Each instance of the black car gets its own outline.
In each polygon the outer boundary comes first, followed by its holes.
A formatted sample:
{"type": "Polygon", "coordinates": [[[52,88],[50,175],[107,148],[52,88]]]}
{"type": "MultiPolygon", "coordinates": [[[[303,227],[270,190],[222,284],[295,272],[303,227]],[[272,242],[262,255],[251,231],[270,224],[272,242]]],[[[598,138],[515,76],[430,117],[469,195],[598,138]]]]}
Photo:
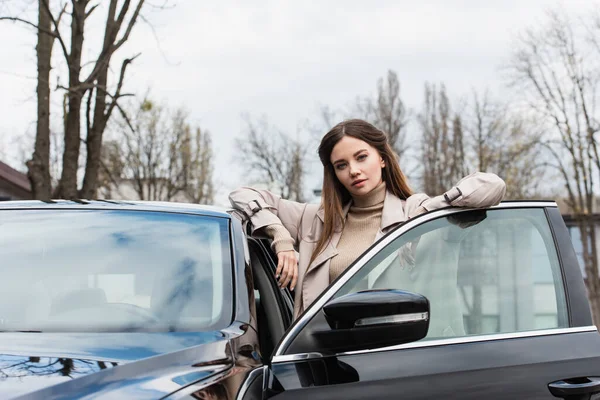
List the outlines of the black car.
{"type": "Polygon", "coordinates": [[[239,221],[224,210],[195,205],[147,202],[67,201],[41,202],[0,202],[0,398],[44,399],[328,399],[443,398],[454,399],[545,398],[586,399],[600,390],[600,336],[593,324],[581,272],[565,225],[554,202],[505,202],[488,210],[447,209],[434,211],[410,220],[377,242],[343,274],[292,324],[293,293],[278,287],[274,278],[275,259],[266,240],[246,237],[239,221]]]}

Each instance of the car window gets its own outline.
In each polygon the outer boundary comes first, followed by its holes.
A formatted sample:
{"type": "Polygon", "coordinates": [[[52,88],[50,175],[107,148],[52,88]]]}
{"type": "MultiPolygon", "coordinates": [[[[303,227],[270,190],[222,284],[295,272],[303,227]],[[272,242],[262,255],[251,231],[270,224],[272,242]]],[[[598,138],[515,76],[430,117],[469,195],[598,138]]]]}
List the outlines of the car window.
{"type": "Polygon", "coordinates": [[[101,210],[0,210],[0,324],[0,330],[65,331],[171,331],[210,330],[228,325],[232,315],[232,271],[227,219],[174,213],[101,210]]]}
{"type": "Polygon", "coordinates": [[[447,337],[516,332],[566,327],[568,322],[566,302],[559,262],[549,226],[543,209],[508,209],[464,212],[426,222],[398,237],[373,258],[336,293],[335,297],[365,289],[401,289],[419,293],[427,297],[430,303],[430,324],[427,336],[424,340],[447,337]]]}

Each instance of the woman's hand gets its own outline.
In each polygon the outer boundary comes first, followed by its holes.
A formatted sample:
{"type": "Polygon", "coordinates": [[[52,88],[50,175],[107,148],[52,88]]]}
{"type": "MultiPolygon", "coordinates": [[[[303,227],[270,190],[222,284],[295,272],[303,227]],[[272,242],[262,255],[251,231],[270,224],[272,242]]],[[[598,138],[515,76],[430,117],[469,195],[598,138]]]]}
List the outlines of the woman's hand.
{"type": "Polygon", "coordinates": [[[278,265],[276,271],[276,278],[278,279],[279,287],[283,288],[289,284],[290,284],[290,290],[294,290],[297,282],[298,274],[298,263],[295,251],[292,250],[288,251],[282,251],[277,253],[278,261],[278,265]]]}

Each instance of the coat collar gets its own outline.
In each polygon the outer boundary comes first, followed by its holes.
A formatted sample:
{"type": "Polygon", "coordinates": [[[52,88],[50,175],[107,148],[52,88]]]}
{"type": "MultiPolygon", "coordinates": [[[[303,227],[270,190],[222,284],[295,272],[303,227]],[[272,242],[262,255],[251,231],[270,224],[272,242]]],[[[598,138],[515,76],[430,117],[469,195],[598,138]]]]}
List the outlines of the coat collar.
{"type": "Polygon", "coordinates": [[[321,205],[317,212],[317,215],[319,219],[320,219],[323,224],[324,222],[324,209],[321,205]]]}
{"type": "MultiPolygon", "coordinates": [[[[323,224],[324,222],[324,209],[322,205],[321,205],[318,210],[317,213],[318,218],[320,219],[323,224]]],[[[351,200],[350,202],[345,205],[342,210],[342,214],[344,218],[346,217],[349,210],[352,204],[351,200]]]]}
{"type": "Polygon", "coordinates": [[[387,191],[382,211],[381,230],[384,231],[388,228],[397,224],[403,222],[407,219],[404,210],[404,201],[387,191]]]}
{"type": "MultiPolygon", "coordinates": [[[[387,190],[382,213],[381,229],[384,230],[392,226],[405,221],[406,219],[404,208],[404,202],[387,190]]],[[[324,208],[321,206],[317,212],[318,217],[324,224],[324,208]]],[[[344,218],[346,217],[352,202],[350,202],[343,207],[343,214],[344,218]]]]}

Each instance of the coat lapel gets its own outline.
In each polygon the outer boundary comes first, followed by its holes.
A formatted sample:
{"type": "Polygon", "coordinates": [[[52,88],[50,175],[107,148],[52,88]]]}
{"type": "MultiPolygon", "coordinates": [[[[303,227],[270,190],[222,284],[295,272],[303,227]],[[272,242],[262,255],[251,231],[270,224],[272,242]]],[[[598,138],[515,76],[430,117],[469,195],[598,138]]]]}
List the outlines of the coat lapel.
{"type": "Polygon", "coordinates": [[[381,227],[377,235],[375,241],[380,238],[392,228],[396,226],[400,223],[405,222],[407,218],[404,211],[404,201],[387,191],[382,212],[381,227]]]}
{"type": "MultiPolygon", "coordinates": [[[[330,241],[325,248],[315,259],[308,267],[307,274],[330,259],[338,254],[336,247],[341,237],[342,231],[340,226],[334,232],[330,241]]],[[[342,212],[344,219],[345,219],[352,203],[348,203],[343,209],[342,212]]],[[[320,208],[317,213],[318,218],[324,223],[324,209],[320,208]]]]}
{"type": "Polygon", "coordinates": [[[336,240],[336,245],[339,240],[340,235],[341,237],[341,233],[335,232],[331,240],[325,248],[313,261],[309,266],[307,270],[307,274],[314,270],[317,267],[321,265],[330,259],[338,254],[338,252],[333,243],[334,240],[336,240]]]}
{"type": "Polygon", "coordinates": [[[317,212],[317,215],[319,219],[320,219],[323,224],[324,222],[324,208],[320,207],[317,212]]]}

